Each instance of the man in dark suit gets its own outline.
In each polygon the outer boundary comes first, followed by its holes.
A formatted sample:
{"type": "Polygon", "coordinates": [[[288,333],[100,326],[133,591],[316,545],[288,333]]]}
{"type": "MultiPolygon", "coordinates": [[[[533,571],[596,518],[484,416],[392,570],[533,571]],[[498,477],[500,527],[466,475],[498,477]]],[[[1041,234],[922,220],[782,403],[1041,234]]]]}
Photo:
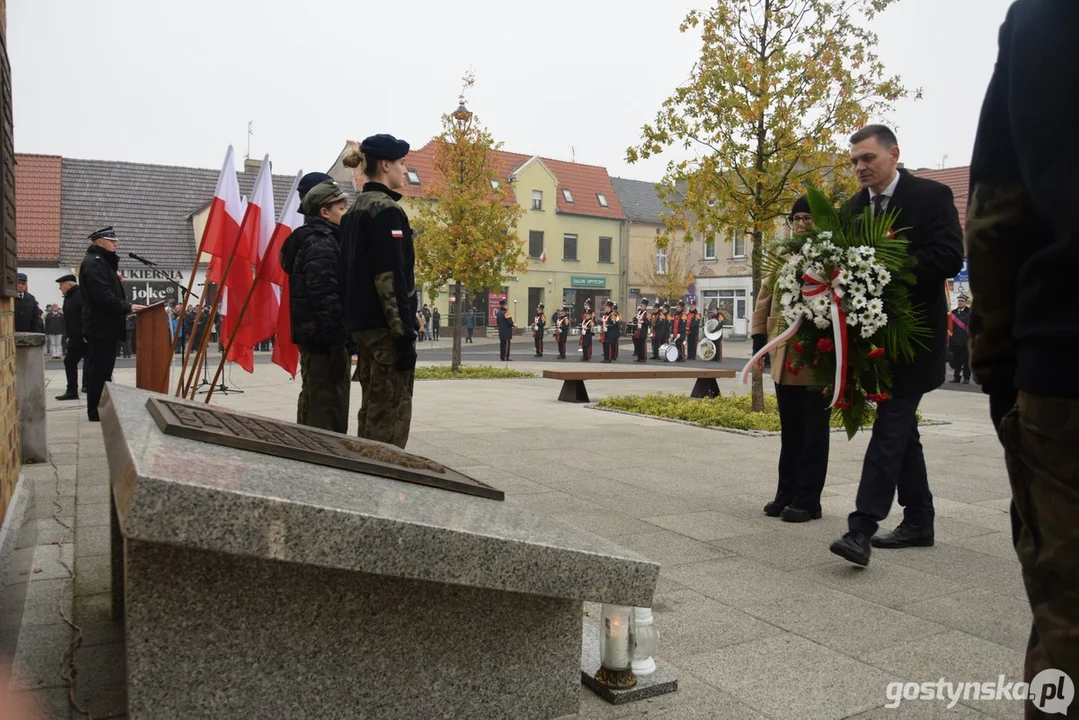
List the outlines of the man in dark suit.
{"type": "Polygon", "coordinates": [[[831,551],[857,565],[868,565],[872,548],[901,548],[934,544],[934,510],[915,413],[923,395],[944,384],[948,310],[945,291],[946,281],[962,269],[963,253],[962,233],[951,190],[943,184],[914,176],[897,167],[900,153],[895,135],[886,126],[870,125],[851,136],[850,158],[862,190],[849,201],[849,208],[856,216],[868,211],[874,214],[899,212],[894,224],[909,241],[909,252],[916,260],[916,283],[911,292],[912,303],[924,311],[923,321],[930,334],[917,349],[912,362],[893,361],[891,399],[878,404],[877,416],[865,457],[854,510],[848,518],[849,531],[831,546],[831,551]],[[903,521],[891,532],[874,538],[879,523],[888,515],[895,493],[904,509],[903,521]]]}

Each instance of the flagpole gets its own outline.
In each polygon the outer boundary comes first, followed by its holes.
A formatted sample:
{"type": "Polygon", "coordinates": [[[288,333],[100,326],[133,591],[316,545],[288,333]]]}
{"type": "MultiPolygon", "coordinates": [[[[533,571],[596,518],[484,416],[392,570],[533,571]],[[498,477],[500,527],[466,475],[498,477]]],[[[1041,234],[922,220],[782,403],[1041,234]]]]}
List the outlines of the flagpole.
{"type": "MultiPolygon", "coordinates": [[[[189,338],[183,353],[181,371],[176,389],[175,395],[179,398],[187,370],[188,361],[193,344],[189,338]]],[[[200,298],[199,304],[196,310],[196,320],[193,326],[193,332],[197,327],[199,318],[205,305],[206,294],[204,291],[200,298]]],[[[174,336],[172,349],[172,353],[175,354],[176,344],[180,334],[178,331],[174,336]]],[[[191,278],[194,279],[194,271],[191,278]]],[[[170,354],[170,365],[172,356],[170,354]]]]}
{"type": "Polygon", "coordinates": [[[217,369],[206,398],[205,403],[209,403],[222,372],[237,335],[241,328],[241,323],[255,289],[260,279],[256,275],[249,290],[241,308],[234,327],[217,369]]]}
{"type": "MultiPolygon", "coordinates": [[[[207,318],[207,329],[203,334],[189,373],[184,385],[182,397],[188,397],[189,391],[193,400],[197,387],[193,383],[205,361],[209,339],[213,325],[217,317],[217,305],[215,301],[207,318]]],[[[225,289],[222,283],[218,288],[217,294],[219,299],[225,289]]]]}

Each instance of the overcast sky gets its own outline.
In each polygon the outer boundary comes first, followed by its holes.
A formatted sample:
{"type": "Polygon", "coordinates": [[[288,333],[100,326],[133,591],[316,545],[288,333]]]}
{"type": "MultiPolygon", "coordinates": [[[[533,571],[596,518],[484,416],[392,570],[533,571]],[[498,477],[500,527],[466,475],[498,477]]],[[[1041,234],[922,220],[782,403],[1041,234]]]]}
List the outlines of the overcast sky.
{"type": "MultiPolygon", "coordinates": [[[[8,45],[13,72],[16,151],[77,157],[207,167],[218,167],[229,142],[241,158],[247,151],[247,121],[254,121],[251,155],[270,154],[276,173],[328,169],[345,141],[387,131],[419,147],[440,129],[440,115],[455,108],[462,74],[471,67],[477,78],[468,105],[510,151],[607,166],[611,175],[654,181],[661,179],[669,156],[628,166],[624,150],[639,139],[641,125],[653,119],[662,101],[688,76],[700,48],[695,37],[677,30],[688,9],[707,6],[707,0],[546,0],[538,2],[415,0],[411,2],[258,0],[8,0],[8,45]]],[[[997,31],[1011,0],[901,0],[873,22],[881,41],[879,52],[889,72],[899,74],[908,88],[923,88],[924,100],[901,102],[886,120],[897,127],[904,160],[911,168],[968,165],[981,101],[995,59],[997,31]]]]}

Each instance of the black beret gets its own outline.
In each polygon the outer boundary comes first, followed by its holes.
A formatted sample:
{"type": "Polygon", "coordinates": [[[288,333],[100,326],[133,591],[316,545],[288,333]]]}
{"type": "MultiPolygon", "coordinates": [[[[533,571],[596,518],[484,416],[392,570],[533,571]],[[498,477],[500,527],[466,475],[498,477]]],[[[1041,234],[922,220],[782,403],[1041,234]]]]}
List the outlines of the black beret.
{"type": "Polygon", "coordinates": [[[57,278],[55,282],[59,283],[68,282],[68,281],[73,282],[77,282],[77,277],[73,274],[68,274],[57,278]]]}
{"type": "Polygon", "coordinates": [[[804,213],[811,214],[811,210],[806,196],[802,196],[795,200],[791,210],[790,217],[792,218],[799,213],[804,213]]]}
{"type": "Polygon", "coordinates": [[[92,242],[98,239],[105,238],[114,239],[116,236],[113,227],[109,226],[101,229],[89,235],[88,239],[92,242]]]}
{"type": "Polygon", "coordinates": [[[366,156],[387,160],[397,160],[406,156],[410,148],[409,144],[388,134],[377,134],[367,138],[361,143],[360,150],[366,156]]]}
{"type": "Polygon", "coordinates": [[[303,200],[307,193],[313,188],[323,182],[334,180],[331,176],[322,172],[311,172],[303,176],[300,181],[297,188],[300,199],[303,200]]]}

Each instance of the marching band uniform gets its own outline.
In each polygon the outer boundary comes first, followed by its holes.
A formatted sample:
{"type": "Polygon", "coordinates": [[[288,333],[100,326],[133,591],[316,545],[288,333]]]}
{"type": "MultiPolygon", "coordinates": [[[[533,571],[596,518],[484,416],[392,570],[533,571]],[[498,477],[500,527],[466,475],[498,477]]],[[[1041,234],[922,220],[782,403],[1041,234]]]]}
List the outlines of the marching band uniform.
{"type": "Polygon", "coordinates": [[[566,346],[570,323],[568,308],[563,307],[556,319],[556,326],[557,330],[556,341],[559,353],[558,357],[562,359],[566,359],[566,346]]]}
{"type": "Polygon", "coordinates": [[[688,359],[695,360],[697,357],[697,346],[699,341],[700,317],[695,305],[691,305],[687,318],[687,345],[686,352],[688,359]]]}
{"type": "Polygon", "coordinates": [[[661,308],[655,321],[655,325],[653,345],[653,359],[659,359],[659,347],[667,343],[670,337],[670,318],[666,306],[661,308]]]}
{"type": "Polygon", "coordinates": [[[673,341],[677,348],[677,362],[685,362],[686,317],[683,311],[684,303],[680,300],[675,311],[672,315],[671,326],[673,341]]]}
{"type": "Polygon", "coordinates": [[[592,354],[592,335],[595,322],[594,314],[591,309],[586,307],[582,324],[581,344],[582,350],[582,356],[581,361],[585,362],[590,361],[592,354]]]}
{"type": "Polygon", "coordinates": [[[617,304],[613,304],[612,327],[614,335],[612,340],[609,329],[608,340],[611,344],[611,356],[613,361],[617,361],[619,353],[619,345],[622,331],[621,326],[622,317],[619,312],[617,304]]]}
{"type": "Polygon", "coordinates": [[[647,301],[642,302],[636,314],[636,322],[637,328],[633,335],[634,356],[637,362],[646,362],[647,357],[646,346],[650,321],[648,312],[647,301]]]}
{"type": "Polygon", "coordinates": [[[534,319],[533,328],[536,352],[535,357],[543,357],[543,335],[546,325],[546,317],[543,311],[545,306],[542,303],[537,306],[537,313],[534,319]]]}

